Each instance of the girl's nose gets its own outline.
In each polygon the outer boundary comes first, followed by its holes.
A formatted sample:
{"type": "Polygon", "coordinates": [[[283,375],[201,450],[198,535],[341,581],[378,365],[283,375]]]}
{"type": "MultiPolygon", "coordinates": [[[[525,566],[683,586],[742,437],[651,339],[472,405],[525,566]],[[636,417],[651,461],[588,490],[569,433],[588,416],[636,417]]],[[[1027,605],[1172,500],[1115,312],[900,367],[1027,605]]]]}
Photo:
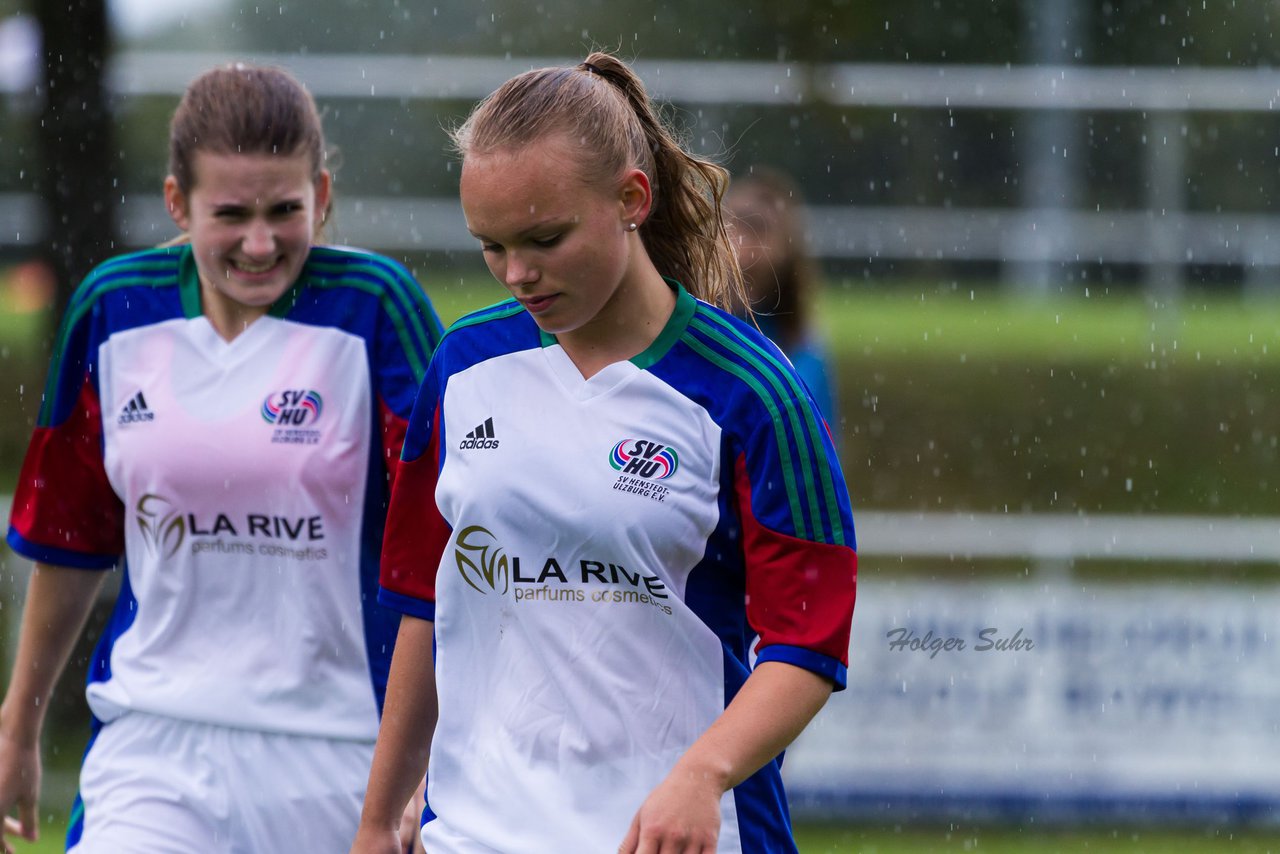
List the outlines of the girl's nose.
{"type": "Polygon", "coordinates": [[[531,284],[537,281],[538,275],[536,268],[523,259],[515,252],[508,252],[504,281],[509,286],[514,287],[527,284],[531,284]]]}
{"type": "Polygon", "coordinates": [[[242,248],[246,255],[256,258],[263,258],[273,253],[275,249],[275,242],[274,233],[268,224],[259,221],[251,224],[244,238],[242,248]]]}

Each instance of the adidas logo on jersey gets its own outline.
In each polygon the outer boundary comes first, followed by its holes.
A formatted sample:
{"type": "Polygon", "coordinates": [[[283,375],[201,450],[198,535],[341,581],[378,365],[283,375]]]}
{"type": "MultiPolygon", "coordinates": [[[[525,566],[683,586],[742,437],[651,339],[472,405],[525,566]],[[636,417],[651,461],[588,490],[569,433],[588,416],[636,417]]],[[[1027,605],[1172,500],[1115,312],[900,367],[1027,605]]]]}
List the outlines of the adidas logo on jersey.
{"type": "Polygon", "coordinates": [[[122,408],[118,418],[118,424],[123,425],[153,421],[155,417],[154,413],[149,409],[142,391],[138,391],[122,408]]]}
{"type": "Polygon", "coordinates": [[[466,434],[466,438],[460,442],[459,449],[495,449],[499,447],[499,440],[496,440],[492,416],[466,434]]]}

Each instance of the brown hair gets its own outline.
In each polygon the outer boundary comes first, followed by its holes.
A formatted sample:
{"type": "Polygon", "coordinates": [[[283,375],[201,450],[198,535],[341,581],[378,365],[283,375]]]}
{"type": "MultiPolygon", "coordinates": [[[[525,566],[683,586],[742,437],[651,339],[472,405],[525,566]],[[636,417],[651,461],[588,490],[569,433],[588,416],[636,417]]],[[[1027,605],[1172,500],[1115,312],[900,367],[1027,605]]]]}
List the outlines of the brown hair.
{"type": "Polygon", "coordinates": [[[640,80],[626,63],[609,54],[595,51],[579,66],[535,69],[512,78],[483,100],[451,135],[456,152],[464,159],[471,153],[490,153],[560,133],[580,142],[583,151],[592,153],[582,164],[584,180],[612,180],[633,167],[648,175],[654,197],[650,214],[639,230],[644,247],[660,274],[679,280],[693,295],[726,308],[738,308],[746,302],[739,266],[723,221],[720,203],[728,183],[728,173],[722,167],[689,154],[661,119],[640,80]]]}
{"type": "Polygon", "coordinates": [[[305,154],[310,162],[313,179],[318,178],[325,164],[326,148],[320,117],[313,98],[298,80],[284,69],[236,63],[206,71],[189,85],[176,109],[170,124],[169,169],[183,193],[189,193],[194,182],[194,154],[199,151],[221,154],[305,154]]]}
{"type": "Polygon", "coordinates": [[[751,308],[759,315],[769,315],[770,325],[777,330],[778,342],[786,349],[800,345],[811,323],[811,304],[818,281],[817,267],[805,244],[806,232],[802,197],[796,184],[788,175],[769,167],[753,166],[746,173],[734,177],[726,199],[730,231],[776,226],[786,248],[783,256],[768,269],[745,273],[750,280],[767,287],[758,289],[748,284],[748,292],[752,300],[751,308]],[[738,199],[774,211],[776,224],[757,224],[750,220],[741,220],[732,212],[738,199]]]}

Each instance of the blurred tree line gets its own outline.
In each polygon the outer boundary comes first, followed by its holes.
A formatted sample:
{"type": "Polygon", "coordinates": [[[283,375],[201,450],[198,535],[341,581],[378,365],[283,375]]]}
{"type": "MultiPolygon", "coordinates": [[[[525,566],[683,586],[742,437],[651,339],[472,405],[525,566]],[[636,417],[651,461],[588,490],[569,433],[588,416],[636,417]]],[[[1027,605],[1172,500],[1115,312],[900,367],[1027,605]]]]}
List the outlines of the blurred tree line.
{"type": "MultiPolygon", "coordinates": [[[[402,0],[319,0],[275,2],[228,0],[224,7],[198,20],[184,20],[127,48],[258,53],[474,54],[569,59],[600,46],[646,62],[669,58],[743,61],[1027,64],[1046,59],[1041,29],[1051,26],[1049,10],[1060,4],[1070,22],[1047,59],[1074,65],[1269,68],[1277,57],[1274,4],[1059,0],[796,0],[782,5],[761,0],[706,0],[697,4],[665,2],[627,6],[595,0],[492,0],[435,6],[402,0]]],[[[818,102],[797,106],[700,106],[675,111],[695,146],[740,170],[756,162],[793,171],[810,201],[819,205],[1009,207],[1024,201],[1027,152],[1017,113],[995,110],[849,108],[818,102]]],[[[65,271],[80,270],[109,253],[112,204],[120,195],[156,193],[165,172],[167,121],[175,100],[167,95],[98,101],[106,39],[105,0],[0,0],[0,15],[28,11],[48,30],[44,65],[53,82],[33,98],[9,97],[0,108],[0,192],[40,192],[51,206],[54,242],[47,254],[65,271]]],[[[332,99],[322,103],[331,140],[342,154],[338,190],[351,195],[452,196],[457,175],[447,154],[444,126],[464,115],[470,103],[332,99]]],[[[1185,205],[1191,211],[1266,211],[1280,190],[1279,119],[1269,114],[1187,114],[1181,128],[1187,151],[1185,205]]],[[[1126,112],[1076,113],[1049,144],[1071,158],[1076,190],[1070,204],[1089,209],[1135,209],[1146,205],[1146,116],[1126,112]]]]}
{"type": "Polygon", "coordinates": [[[116,157],[112,115],[104,80],[111,44],[106,0],[35,0],[29,7],[9,0],[0,5],[0,17],[29,10],[40,32],[35,98],[27,102],[18,97],[6,100],[0,129],[0,176],[0,190],[34,192],[44,212],[46,239],[37,254],[53,269],[59,286],[58,305],[65,304],[70,283],[78,281],[98,262],[114,252],[116,157]]]}
{"type": "MultiPolygon", "coordinates": [[[[1054,3],[1068,7],[1075,43],[1063,45],[1054,60],[1082,65],[1268,67],[1277,55],[1273,4],[1178,4],[1145,0],[1097,3],[1090,0],[918,0],[797,0],[783,5],[756,0],[706,0],[697,4],[663,2],[633,7],[593,0],[495,1],[429,7],[404,0],[317,0],[304,4],[259,4],[245,0],[229,7],[220,24],[164,36],[152,46],[283,52],[353,52],[502,55],[572,59],[600,46],[637,59],[685,58],[738,61],[1027,64],[1038,62],[1035,32],[1054,3]]],[[[1017,116],[1006,111],[854,109],[817,103],[800,107],[701,108],[681,116],[699,148],[725,156],[733,169],[764,161],[795,171],[810,200],[826,204],[1004,206],[1018,203],[1024,154],[1017,144],[1017,116]]],[[[353,193],[447,194],[455,188],[443,154],[442,120],[463,115],[470,104],[347,103],[330,105],[330,131],[339,142],[350,139],[346,179],[353,193]]],[[[1253,116],[1198,115],[1187,118],[1189,209],[1264,210],[1280,186],[1274,143],[1278,122],[1253,116]]],[[[1072,135],[1058,144],[1077,157],[1087,207],[1134,208],[1144,204],[1144,115],[1108,112],[1079,114],[1072,135]]]]}

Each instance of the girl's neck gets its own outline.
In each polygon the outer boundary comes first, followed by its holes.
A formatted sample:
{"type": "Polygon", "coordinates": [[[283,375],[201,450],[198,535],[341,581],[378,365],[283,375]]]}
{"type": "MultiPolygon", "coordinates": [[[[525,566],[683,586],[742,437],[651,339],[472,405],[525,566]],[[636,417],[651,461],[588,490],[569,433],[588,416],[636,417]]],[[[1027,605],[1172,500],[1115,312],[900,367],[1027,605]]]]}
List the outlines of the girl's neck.
{"type": "Polygon", "coordinates": [[[676,293],[649,262],[642,265],[630,281],[622,283],[612,298],[592,320],[577,329],[556,335],[557,340],[584,378],[588,379],[611,364],[628,360],[645,351],[659,336],[673,313],[676,303],[676,293]]]}
{"type": "Polygon", "coordinates": [[[239,336],[255,321],[268,313],[270,306],[250,306],[241,304],[228,298],[216,289],[201,280],[201,311],[221,338],[229,343],[239,336]]]}

